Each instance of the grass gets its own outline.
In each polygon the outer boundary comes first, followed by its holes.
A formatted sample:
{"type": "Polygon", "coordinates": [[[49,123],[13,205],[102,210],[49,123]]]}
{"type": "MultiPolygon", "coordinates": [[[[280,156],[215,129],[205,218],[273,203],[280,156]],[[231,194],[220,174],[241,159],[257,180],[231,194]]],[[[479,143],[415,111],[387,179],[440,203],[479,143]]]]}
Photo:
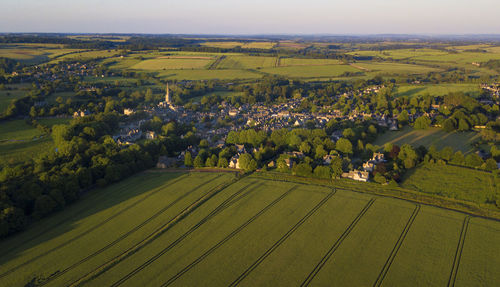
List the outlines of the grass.
{"type": "Polygon", "coordinates": [[[228,41],[226,42],[208,42],[202,43],[202,46],[221,48],[230,49],[239,46],[244,49],[270,49],[274,47],[276,43],[270,42],[244,42],[228,41]]]}
{"type": "Polygon", "coordinates": [[[171,70],[159,71],[158,76],[165,79],[188,80],[203,80],[218,79],[222,80],[243,79],[255,79],[263,77],[261,74],[252,71],[244,70],[231,70],[171,70]]]}
{"type": "Polygon", "coordinates": [[[373,73],[371,74],[389,74],[393,75],[398,74],[406,74],[404,75],[413,74],[421,74],[430,72],[434,71],[438,71],[438,69],[419,65],[405,64],[398,63],[380,62],[357,62],[352,65],[362,71],[368,71],[373,73]]]}
{"type": "Polygon", "coordinates": [[[500,188],[500,179],[487,172],[474,170],[466,168],[454,166],[446,166],[434,164],[427,164],[408,171],[403,180],[402,186],[406,188],[417,190],[421,192],[446,196],[447,197],[480,203],[485,203],[490,202],[495,198],[495,194],[500,188]]]}
{"type": "Polygon", "coordinates": [[[158,58],[156,59],[144,60],[130,67],[131,69],[148,70],[162,70],[167,69],[165,70],[178,69],[202,69],[207,67],[213,60],[208,58],[204,59],[188,58],[185,59],[181,58],[158,58]]]}
{"type": "Polygon", "coordinates": [[[291,66],[271,68],[264,68],[259,70],[265,73],[284,76],[292,78],[330,78],[337,77],[341,75],[346,72],[358,72],[359,70],[348,65],[322,65],[318,66],[291,66]]]}
{"type": "Polygon", "coordinates": [[[16,90],[0,90],[0,113],[1,113],[5,112],[10,104],[13,100],[18,99],[26,95],[27,91],[21,90],[16,90]]]}
{"type": "MultiPolygon", "coordinates": [[[[219,192],[168,229],[130,255],[83,284],[85,286],[108,286],[118,283],[128,286],[158,286],[166,282],[174,286],[227,285],[236,282],[244,286],[298,286],[309,277],[311,285],[348,285],[365,286],[380,282],[384,285],[439,286],[447,284],[451,270],[457,270],[456,286],[468,286],[477,282],[489,287],[499,280],[497,270],[500,239],[500,222],[472,217],[466,232],[461,232],[464,214],[429,206],[418,207],[413,203],[392,198],[341,190],[332,195],[332,188],[324,186],[267,180],[251,176],[235,182],[219,192]],[[454,259],[459,254],[459,264],[454,259]]],[[[234,178],[233,174],[195,173],[182,175],[178,173],[145,172],[108,187],[91,191],[75,204],[56,214],[34,225],[26,231],[0,242],[0,286],[22,286],[36,276],[50,279],[45,286],[67,286],[79,278],[135,246],[211,189],[234,178]]]]}
{"type": "Polygon", "coordinates": [[[0,123],[0,141],[24,141],[31,140],[44,134],[39,130],[28,124],[23,120],[12,120],[10,121],[4,121],[0,123]]]}
{"type": "Polygon", "coordinates": [[[447,146],[452,147],[455,151],[459,150],[466,154],[474,151],[472,144],[480,138],[479,134],[475,132],[456,132],[448,133],[439,128],[431,128],[424,130],[416,130],[411,127],[407,126],[398,131],[388,131],[378,137],[377,138],[374,144],[377,145],[382,146],[387,143],[392,143],[400,146],[404,144],[409,144],[415,147],[422,145],[428,148],[433,144],[439,150],[447,146]]]}
{"type": "Polygon", "coordinates": [[[42,125],[46,126],[50,128],[55,125],[66,124],[67,124],[73,119],[69,118],[43,118],[41,119],[37,119],[37,122],[42,125]]]}
{"type": "Polygon", "coordinates": [[[144,173],[111,187],[98,191],[64,211],[66,216],[56,215],[43,221],[44,229],[40,229],[38,225],[26,232],[19,235],[17,240],[2,242],[2,271],[15,270],[0,278],[1,285],[17,286],[25,283],[36,275],[47,277],[57,271],[68,269],[50,283],[55,286],[67,285],[69,281],[78,278],[81,274],[129,247],[160,226],[171,219],[212,187],[231,178],[231,174],[205,174],[183,177],[181,181],[175,183],[171,180],[179,174],[144,173]],[[173,204],[169,208],[165,208],[169,203],[173,204]],[[19,242],[26,242],[20,246],[19,242]]]}
{"type": "Polygon", "coordinates": [[[46,153],[47,151],[51,151],[55,148],[51,137],[47,136],[40,139],[30,141],[14,142],[4,142],[0,143],[0,168],[6,165],[10,165],[23,162],[27,160],[35,158],[42,154],[46,153]]]}
{"type": "Polygon", "coordinates": [[[238,56],[229,56],[223,59],[217,66],[218,69],[254,69],[272,67],[276,67],[277,58],[275,57],[246,56],[238,56]]]}
{"type": "Polygon", "coordinates": [[[428,94],[432,96],[441,96],[446,95],[453,92],[463,92],[470,95],[475,97],[479,95],[481,91],[478,84],[431,84],[427,85],[401,85],[396,87],[395,92],[395,96],[398,97],[404,96],[411,97],[420,96],[428,94]]]}

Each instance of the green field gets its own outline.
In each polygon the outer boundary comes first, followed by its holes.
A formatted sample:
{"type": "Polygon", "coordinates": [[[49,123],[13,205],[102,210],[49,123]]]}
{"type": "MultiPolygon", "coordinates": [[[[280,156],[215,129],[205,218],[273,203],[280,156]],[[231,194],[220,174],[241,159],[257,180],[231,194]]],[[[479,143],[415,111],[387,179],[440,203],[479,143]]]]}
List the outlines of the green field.
{"type": "Polygon", "coordinates": [[[5,112],[10,104],[13,100],[18,99],[26,95],[27,91],[19,89],[15,89],[13,90],[0,90],[0,113],[1,113],[5,112]]]}
{"type": "Polygon", "coordinates": [[[9,121],[4,121],[0,123],[0,141],[26,141],[41,136],[43,133],[39,130],[28,124],[23,120],[13,120],[9,121]]]}
{"type": "Polygon", "coordinates": [[[346,72],[358,72],[359,70],[348,65],[322,65],[318,66],[290,66],[271,68],[264,68],[259,71],[266,73],[294,78],[318,78],[333,77],[337,77],[341,75],[346,72]]]}
{"type": "Polygon", "coordinates": [[[479,133],[473,132],[456,132],[448,133],[439,128],[431,128],[424,130],[416,130],[406,125],[404,128],[398,131],[388,131],[383,134],[378,136],[374,144],[377,145],[382,146],[387,143],[392,143],[400,146],[403,144],[409,144],[415,147],[422,145],[428,148],[432,145],[435,145],[438,150],[442,149],[443,147],[450,146],[456,151],[460,150],[464,153],[469,153],[474,151],[473,143],[480,139],[479,133]]]}
{"type": "Polygon", "coordinates": [[[0,168],[5,165],[25,162],[25,161],[37,158],[40,155],[55,149],[53,141],[51,137],[44,137],[36,140],[29,141],[13,142],[0,142],[0,168]]]}
{"type": "Polygon", "coordinates": [[[472,96],[478,96],[481,92],[480,88],[478,84],[436,84],[422,85],[401,85],[396,87],[394,94],[396,97],[405,96],[411,97],[416,96],[420,96],[428,94],[432,96],[441,96],[446,95],[453,92],[462,92],[468,94],[472,96]]]}
{"type": "Polygon", "coordinates": [[[228,48],[226,49],[234,48],[238,46],[245,49],[270,49],[274,47],[276,43],[270,42],[242,42],[230,41],[227,41],[223,42],[208,42],[202,43],[203,46],[221,48],[228,48]]]}
{"type": "Polygon", "coordinates": [[[0,286],[23,286],[36,277],[40,286],[66,286],[76,283],[85,286],[274,286],[325,286],[335,282],[337,286],[444,286],[471,286],[480,281],[482,286],[494,286],[499,279],[500,223],[434,207],[420,205],[396,199],[308,184],[272,181],[255,176],[246,177],[228,185],[234,178],[233,174],[201,173],[182,174],[148,171],[106,188],[92,191],[78,202],[61,212],[43,220],[26,231],[0,242],[0,286]],[[212,191],[218,190],[222,183],[225,187],[196,208],[187,208],[212,191]]]}
{"type": "Polygon", "coordinates": [[[218,69],[253,69],[269,67],[275,67],[277,63],[277,58],[273,57],[248,56],[242,56],[228,56],[223,59],[217,66],[218,69]]]}
{"type": "Polygon", "coordinates": [[[214,59],[208,58],[161,58],[146,60],[140,62],[132,66],[131,69],[148,70],[153,70],[176,69],[202,69],[207,67],[214,59]]]}
{"type": "Polygon", "coordinates": [[[500,191],[500,179],[490,173],[456,166],[446,165],[446,166],[435,164],[427,164],[408,171],[404,178],[402,186],[406,188],[415,190],[426,193],[435,194],[447,197],[479,203],[481,204],[495,201],[496,193],[500,191]]]}

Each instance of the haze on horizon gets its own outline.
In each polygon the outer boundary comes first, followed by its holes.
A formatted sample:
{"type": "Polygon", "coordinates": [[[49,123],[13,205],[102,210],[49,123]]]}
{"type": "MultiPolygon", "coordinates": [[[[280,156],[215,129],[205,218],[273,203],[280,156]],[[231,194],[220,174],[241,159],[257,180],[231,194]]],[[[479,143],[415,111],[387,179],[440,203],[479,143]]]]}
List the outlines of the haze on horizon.
{"type": "Polygon", "coordinates": [[[139,1],[121,0],[74,0],[70,1],[56,0],[3,0],[0,4],[0,32],[50,32],[73,33],[132,33],[207,34],[496,34],[500,33],[500,19],[497,14],[500,9],[500,1],[496,0],[347,0],[255,0],[251,1],[217,0],[208,1],[200,0],[143,0],[139,1]]]}

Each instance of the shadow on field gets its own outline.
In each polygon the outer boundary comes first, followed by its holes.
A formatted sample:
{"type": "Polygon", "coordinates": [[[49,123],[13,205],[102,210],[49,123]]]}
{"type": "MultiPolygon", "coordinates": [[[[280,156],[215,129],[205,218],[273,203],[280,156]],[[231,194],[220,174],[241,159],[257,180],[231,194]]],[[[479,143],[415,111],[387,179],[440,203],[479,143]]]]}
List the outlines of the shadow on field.
{"type": "MultiPolygon", "coordinates": [[[[108,223],[128,210],[139,204],[162,189],[190,175],[188,174],[170,172],[166,173],[150,173],[144,172],[104,188],[95,189],[90,191],[73,204],[43,220],[34,223],[25,231],[0,241],[0,266],[14,259],[33,248],[37,247],[45,242],[53,239],[58,240],[50,243],[50,247],[41,247],[44,251],[29,259],[23,260],[13,266],[0,269],[0,282],[3,277],[32,262],[70,244],[86,234],[94,231],[104,224],[108,223]],[[108,209],[113,209],[101,217],[96,217],[78,232],[67,237],[56,239],[60,236],[78,227],[84,219],[99,213],[108,209]],[[121,206],[116,206],[123,203],[121,206]]],[[[197,178],[205,179],[212,178],[214,174],[198,174],[197,178]]]]}
{"type": "Polygon", "coordinates": [[[423,87],[417,87],[419,88],[414,88],[407,91],[403,92],[397,94],[397,97],[408,96],[406,97],[411,97],[426,89],[423,87]]]}

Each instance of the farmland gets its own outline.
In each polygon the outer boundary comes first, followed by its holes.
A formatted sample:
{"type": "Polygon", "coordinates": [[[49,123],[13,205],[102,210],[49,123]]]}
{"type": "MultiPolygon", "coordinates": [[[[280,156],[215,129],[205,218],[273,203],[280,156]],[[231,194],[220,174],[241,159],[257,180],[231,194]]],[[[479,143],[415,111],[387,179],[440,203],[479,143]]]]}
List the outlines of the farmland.
{"type": "Polygon", "coordinates": [[[149,171],[105,188],[92,191],[75,204],[23,232],[0,243],[1,264],[0,285],[22,286],[30,281],[45,286],[67,286],[73,283],[85,286],[184,286],[213,285],[269,286],[326,285],[334,280],[340,285],[378,285],[397,286],[402,284],[418,286],[454,284],[458,286],[469,286],[480,279],[483,286],[493,286],[499,279],[496,270],[499,263],[500,223],[438,208],[385,197],[316,185],[273,181],[252,175],[236,181],[233,174],[225,173],[167,173],[149,171]],[[486,243],[481,239],[482,234],[489,234],[486,243]],[[209,200],[206,195],[218,190],[209,200]]]}
{"type": "Polygon", "coordinates": [[[417,190],[421,192],[435,194],[458,199],[470,201],[478,203],[486,203],[492,200],[500,189],[500,179],[489,173],[456,166],[445,166],[434,164],[427,164],[419,167],[413,170],[409,171],[404,180],[402,186],[410,189],[417,190]]]}
{"type": "Polygon", "coordinates": [[[416,96],[420,96],[428,94],[432,96],[443,96],[453,92],[462,92],[469,95],[473,96],[477,96],[480,94],[480,90],[479,85],[475,84],[431,84],[429,85],[401,85],[396,87],[395,92],[395,97],[405,96],[412,97],[416,96]]]}
{"type": "Polygon", "coordinates": [[[448,146],[452,147],[456,151],[460,150],[464,153],[471,153],[474,149],[472,144],[476,142],[480,137],[478,133],[472,131],[468,132],[456,132],[448,133],[438,128],[431,128],[424,130],[417,130],[410,127],[405,127],[398,131],[388,131],[378,137],[374,144],[381,146],[387,143],[392,143],[397,145],[408,144],[417,147],[422,145],[428,148],[433,145],[438,149],[448,146]]]}

